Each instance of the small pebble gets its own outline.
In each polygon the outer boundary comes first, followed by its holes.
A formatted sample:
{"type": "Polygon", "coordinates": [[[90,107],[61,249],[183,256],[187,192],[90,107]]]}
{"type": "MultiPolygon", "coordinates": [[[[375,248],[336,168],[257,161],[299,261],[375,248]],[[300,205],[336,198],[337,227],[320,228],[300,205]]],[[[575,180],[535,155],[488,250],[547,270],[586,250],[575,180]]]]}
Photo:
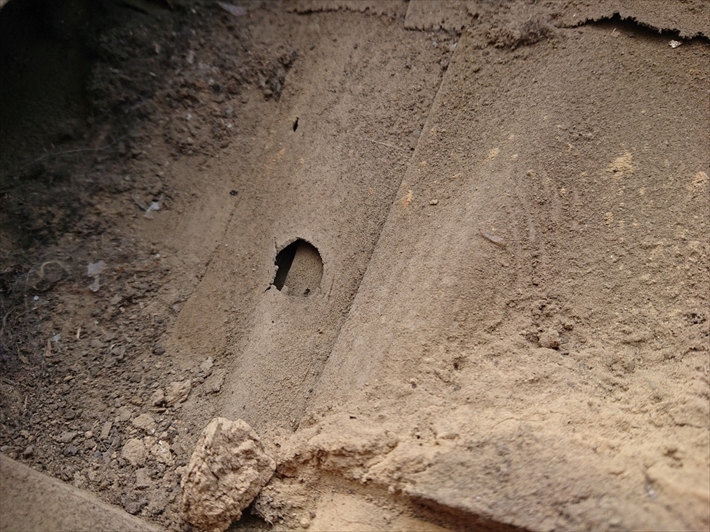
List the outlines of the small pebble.
{"type": "Polygon", "coordinates": [[[103,424],[100,437],[101,440],[107,440],[109,437],[112,426],[112,422],[111,421],[107,421],[103,424]]]}
{"type": "Polygon", "coordinates": [[[152,486],[152,482],[149,475],[147,468],[140,468],[136,470],[136,488],[140,489],[144,488],[148,488],[152,486]]]}
{"type": "Polygon", "coordinates": [[[145,499],[140,499],[136,501],[126,498],[123,503],[124,509],[130,514],[135,515],[139,513],[149,502],[145,499]]]}
{"type": "Polygon", "coordinates": [[[165,402],[165,395],[162,389],[158,388],[160,389],[155,390],[151,396],[150,401],[151,405],[155,406],[159,406],[165,402]]]}
{"type": "Polygon", "coordinates": [[[560,345],[560,337],[558,332],[554,329],[548,329],[540,334],[539,339],[539,343],[540,347],[551,349],[558,349],[560,345]]]}
{"type": "Polygon", "coordinates": [[[59,441],[63,443],[68,443],[72,441],[79,433],[75,431],[68,431],[63,433],[58,437],[58,441],[59,441]]]}
{"type": "Polygon", "coordinates": [[[141,414],[132,421],[133,426],[140,429],[144,430],[147,434],[154,434],[156,427],[156,423],[152,416],[148,414],[141,414]]]}
{"type": "Polygon", "coordinates": [[[78,454],[79,450],[76,446],[72,445],[68,445],[64,450],[64,454],[67,456],[74,456],[78,454]]]}
{"type": "Polygon", "coordinates": [[[212,357],[208,357],[200,366],[200,368],[204,374],[209,374],[213,366],[213,359],[212,357]]]}
{"type": "Polygon", "coordinates": [[[117,412],[117,416],[116,420],[119,422],[125,422],[131,419],[132,415],[132,413],[129,409],[125,407],[120,407],[117,412]]]}

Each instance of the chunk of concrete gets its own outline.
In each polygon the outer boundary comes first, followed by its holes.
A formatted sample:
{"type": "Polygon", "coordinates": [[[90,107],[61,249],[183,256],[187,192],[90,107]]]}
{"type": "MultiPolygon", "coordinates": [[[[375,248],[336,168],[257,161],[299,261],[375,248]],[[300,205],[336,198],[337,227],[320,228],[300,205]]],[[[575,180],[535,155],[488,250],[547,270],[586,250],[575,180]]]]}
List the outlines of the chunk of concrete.
{"type": "Polygon", "coordinates": [[[209,530],[226,530],[232,522],[240,518],[243,510],[251,503],[275,472],[275,461],[266,453],[258,436],[244,420],[231,421],[225,418],[214,418],[204,430],[193,453],[182,483],[181,507],[184,520],[202,529],[209,530]]]}

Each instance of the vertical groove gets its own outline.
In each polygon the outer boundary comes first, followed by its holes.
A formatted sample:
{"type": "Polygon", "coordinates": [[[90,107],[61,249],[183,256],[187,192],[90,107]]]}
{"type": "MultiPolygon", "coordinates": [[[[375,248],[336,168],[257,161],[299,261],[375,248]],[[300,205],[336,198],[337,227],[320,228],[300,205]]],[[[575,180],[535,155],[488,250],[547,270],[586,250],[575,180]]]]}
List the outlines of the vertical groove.
{"type": "MultiPolygon", "coordinates": [[[[462,47],[458,45],[449,62],[449,66],[443,75],[428,113],[426,121],[413,152],[402,175],[391,202],[389,211],[384,221],[379,228],[374,244],[370,250],[363,273],[358,282],[355,294],[349,304],[347,310],[345,317],[340,321],[337,332],[334,337],[327,356],[320,366],[317,376],[314,383],[314,390],[319,387],[323,371],[331,357],[334,348],[340,336],[343,326],[348,320],[353,307],[357,298],[362,284],[369,270],[372,257],[379,244],[384,229],[391,217],[392,213],[397,201],[397,196],[404,180],[413,161],[415,161],[419,153],[422,140],[431,127],[431,123],[434,112],[438,107],[441,91],[447,81],[452,69],[451,66],[457,53],[462,47]]],[[[307,411],[311,398],[306,403],[304,411],[307,411]]]]}

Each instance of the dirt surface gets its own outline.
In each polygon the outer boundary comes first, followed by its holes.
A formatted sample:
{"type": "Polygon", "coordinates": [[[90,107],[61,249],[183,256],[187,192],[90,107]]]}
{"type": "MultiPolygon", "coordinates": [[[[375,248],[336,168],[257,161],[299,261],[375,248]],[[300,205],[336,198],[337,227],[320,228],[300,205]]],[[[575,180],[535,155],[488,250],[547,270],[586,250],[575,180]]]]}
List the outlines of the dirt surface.
{"type": "Polygon", "coordinates": [[[491,2],[349,1],[239,2],[247,13],[236,15],[210,1],[107,0],[93,4],[12,0],[0,9],[0,383],[0,452],[170,530],[184,530],[179,508],[180,482],[200,433],[214,416],[247,420],[277,462],[276,474],[234,529],[411,530],[707,529],[710,525],[709,328],[710,20],[702,3],[614,2],[491,2]],[[289,273],[275,284],[277,254],[299,238],[313,245],[292,255],[289,273]]]}
{"type": "Polygon", "coordinates": [[[94,495],[81,491],[70,485],[36,471],[23,464],[0,455],[0,471],[3,481],[2,495],[0,499],[0,529],[10,531],[41,530],[49,530],[65,532],[78,532],[102,530],[113,530],[117,532],[156,532],[160,529],[120,509],[101,501],[94,495]]]}

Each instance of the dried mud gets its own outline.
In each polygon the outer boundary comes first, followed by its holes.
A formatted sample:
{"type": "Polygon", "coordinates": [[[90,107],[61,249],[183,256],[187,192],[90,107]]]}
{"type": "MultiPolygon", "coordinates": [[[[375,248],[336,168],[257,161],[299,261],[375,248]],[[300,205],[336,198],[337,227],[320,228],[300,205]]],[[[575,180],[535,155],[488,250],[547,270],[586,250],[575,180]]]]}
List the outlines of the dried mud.
{"type": "Polygon", "coordinates": [[[709,256],[710,51],[706,21],[697,3],[635,3],[619,14],[612,2],[441,2],[354,2],[348,1],[240,2],[248,14],[236,17],[212,2],[138,0],[55,3],[10,1],[0,14],[0,124],[0,452],[170,530],[184,530],[179,507],[181,479],[201,431],[213,417],[243,418],[255,428],[277,463],[276,474],[234,529],[401,530],[496,530],[703,529],[710,525],[709,256]],[[301,238],[317,247],[319,289],[290,290],[274,286],[277,252],[301,238]],[[86,266],[100,260],[108,265],[92,292],[86,266]]]}

